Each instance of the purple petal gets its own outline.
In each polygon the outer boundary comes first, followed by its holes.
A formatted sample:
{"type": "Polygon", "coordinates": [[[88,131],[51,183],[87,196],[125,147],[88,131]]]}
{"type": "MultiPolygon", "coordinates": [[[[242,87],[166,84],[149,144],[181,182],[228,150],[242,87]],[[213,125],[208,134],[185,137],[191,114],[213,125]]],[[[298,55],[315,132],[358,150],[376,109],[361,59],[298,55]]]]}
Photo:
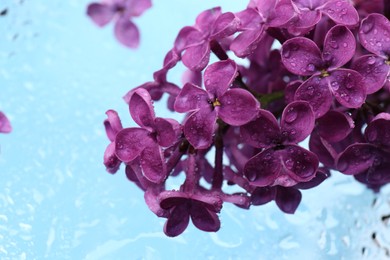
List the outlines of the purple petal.
{"type": "Polygon", "coordinates": [[[155,123],[155,130],[156,128],[157,138],[158,144],[164,147],[168,147],[172,145],[177,141],[181,134],[181,127],[179,123],[176,120],[172,119],[156,118],[155,123]]]}
{"type": "Polygon", "coordinates": [[[184,125],[184,134],[189,142],[193,146],[197,149],[205,149],[209,147],[212,143],[212,138],[215,132],[216,124],[216,117],[217,119],[216,111],[206,108],[204,108],[197,111],[192,114],[185,120],[184,125]]]}
{"type": "Polygon", "coordinates": [[[325,180],[330,177],[330,173],[328,169],[324,168],[319,168],[317,171],[316,175],[314,178],[307,182],[303,182],[299,183],[294,186],[293,187],[297,189],[301,189],[305,190],[306,189],[310,189],[315,187],[319,185],[325,180]]]}
{"type": "Polygon", "coordinates": [[[167,171],[165,162],[164,157],[162,151],[160,147],[157,143],[153,143],[149,142],[141,154],[141,166],[145,177],[149,180],[154,183],[162,183],[166,179],[167,175],[167,171]]]}
{"type": "Polygon", "coordinates": [[[316,118],[318,118],[322,116],[329,110],[332,103],[332,95],[329,88],[328,83],[325,78],[321,78],[317,76],[313,76],[304,82],[297,90],[295,94],[295,100],[304,100],[308,102],[311,106],[315,114],[316,118]]]}
{"type": "Polygon", "coordinates": [[[329,68],[337,68],[342,66],[346,64],[355,54],[356,46],[356,42],[354,36],[350,30],[346,26],[338,25],[331,28],[328,32],[325,38],[324,43],[323,52],[322,56],[324,61],[326,61],[329,68]]]}
{"type": "Polygon", "coordinates": [[[169,217],[169,213],[168,211],[161,208],[159,203],[158,200],[158,196],[159,194],[153,189],[147,189],[144,194],[145,203],[146,203],[149,209],[159,217],[169,217]]]}
{"type": "Polygon", "coordinates": [[[338,70],[332,71],[330,76],[325,78],[327,80],[330,89],[337,100],[340,104],[348,108],[359,108],[364,102],[366,98],[365,88],[363,84],[363,79],[361,75],[357,72],[353,70],[347,69],[336,69],[338,70]]]}
{"type": "Polygon", "coordinates": [[[379,146],[382,147],[390,148],[390,114],[388,113],[382,113],[378,115],[368,124],[368,125],[365,131],[365,137],[367,141],[371,143],[379,146]]]}
{"type": "Polygon", "coordinates": [[[312,131],[314,127],[315,117],[314,113],[309,103],[305,101],[294,101],[286,106],[283,112],[281,120],[281,127],[282,135],[286,135],[286,138],[289,142],[296,143],[303,141],[312,131]]]}
{"type": "Polygon", "coordinates": [[[218,17],[213,25],[213,27],[210,36],[211,39],[220,39],[225,38],[235,33],[237,30],[240,21],[233,13],[229,12],[225,13],[224,13],[218,17]]]}
{"type": "Polygon", "coordinates": [[[251,93],[243,89],[230,89],[222,95],[219,99],[221,104],[218,113],[218,117],[228,124],[235,126],[240,126],[249,122],[256,116],[260,106],[259,102],[256,99],[251,93]]]}
{"type": "Polygon", "coordinates": [[[232,42],[229,47],[231,51],[233,51],[235,55],[241,58],[243,58],[255,52],[256,49],[264,34],[264,27],[261,27],[261,28],[253,30],[247,30],[238,35],[232,42]]]}
{"type": "Polygon", "coordinates": [[[126,47],[133,48],[137,48],[139,44],[139,40],[140,36],[138,29],[134,23],[130,20],[125,19],[123,18],[124,19],[119,19],[115,24],[114,31],[115,35],[119,42],[126,46],[126,47]]]}
{"type": "Polygon", "coordinates": [[[317,120],[317,128],[320,136],[330,142],[338,142],[344,139],[350,134],[354,127],[354,122],[352,118],[348,114],[337,111],[330,111],[317,120]]]}
{"type": "Polygon", "coordinates": [[[179,31],[178,35],[175,40],[174,47],[175,52],[181,53],[184,50],[189,47],[195,46],[200,44],[200,43],[205,40],[202,38],[204,38],[202,34],[198,29],[191,26],[186,26],[179,31]]]}
{"type": "Polygon", "coordinates": [[[10,133],[12,131],[12,127],[9,120],[8,119],[4,113],[0,111],[0,133],[10,133]]]}
{"type": "Polygon", "coordinates": [[[209,42],[202,42],[202,43],[195,46],[188,47],[185,51],[182,57],[182,61],[185,66],[190,69],[194,71],[200,71],[204,69],[207,65],[209,61],[210,55],[210,47],[208,43],[209,42]]]}
{"type": "Polygon", "coordinates": [[[185,84],[178,96],[177,96],[174,104],[174,108],[176,112],[182,113],[192,111],[200,108],[211,107],[211,106],[208,101],[209,99],[207,92],[199,87],[194,85],[190,83],[186,83],[188,84],[185,84]]]}
{"type": "Polygon", "coordinates": [[[118,158],[115,153],[115,143],[113,142],[111,142],[107,147],[104,154],[104,165],[106,166],[106,170],[110,173],[112,173],[112,174],[117,172],[120,166],[121,162],[118,158]]]}
{"type": "Polygon", "coordinates": [[[151,0],[134,0],[132,1],[127,1],[128,3],[127,10],[128,8],[131,13],[131,17],[132,16],[136,17],[141,15],[141,14],[152,6],[152,4],[151,0]]]}
{"type": "Polygon", "coordinates": [[[287,40],[283,45],[281,51],[282,61],[285,67],[291,72],[297,75],[308,76],[313,75],[317,71],[319,71],[322,67],[322,62],[321,53],[317,45],[313,41],[306,38],[301,37],[297,37],[292,39],[287,40]]]}
{"type": "Polygon", "coordinates": [[[263,187],[267,186],[272,185],[279,174],[281,169],[281,164],[278,157],[275,153],[275,151],[271,148],[263,151],[259,153],[253,157],[249,159],[244,168],[244,173],[245,177],[249,180],[252,185],[259,187],[263,187]]]}
{"type": "Polygon", "coordinates": [[[325,3],[325,5],[320,10],[324,13],[337,24],[348,25],[354,25],[358,23],[359,21],[359,16],[356,10],[352,4],[349,0],[330,0],[325,3]]]}
{"type": "Polygon", "coordinates": [[[114,16],[115,12],[113,10],[110,5],[105,4],[95,3],[91,3],[87,8],[87,14],[92,20],[95,24],[101,27],[105,26],[107,24],[111,21],[114,16]]]}
{"type": "Polygon", "coordinates": [[[303,35],[310,31],[320,20],[322,16],[320,10],[301,9],[299,13],[288,23],[288,30],[291,34],[296,35],[303,35]]]}
{"type": "Polygon", "coordinates": [[[160,200],[160,205],[162,209],[170,209],[173,207],[183,204],[187,203],[189,201],[189,197],[187,193],[179,191],[172,190],[172,191],[162,191],[158,197],[159,202],[160,200]]]}
{"type": "Polygon", "coordinates": [[[294,185],[299,182],[304,182],[309,181],[314,178],[318,167],[319,162],[317,156],[313,153],[299,146],[295,145],[286,145],[284,149],[276,151],[278,157],[283,166],[282,167],[283,170],[281,175],[275,180],[275,184],[277,184],[285,187],[294,185]]]}
{"type": "Polygon", "coordinates": [[[287,188],[279,186],[276,192],[275,201],[278,207],[284,212],[288,214],[294,214],[301,201],[302,197],[302,196],[301,192],[297,189],[293,188],[287,188]]]}
{"type": "Polygon", "coordinates": [[[383,87],[386,81],[389,74],[389,66],[386,64],[384,59],[375,55],[365,55],[358,58],[353,64],[352,69],[356,71],[362,75],[363,79],[363,84],[365,85],[367,94],[371,94],[374,93],[383,87]]]}
{"type": "MultiPolygon", "coordinates": [[[[264,10],[261,12],[259,8],[259,11],[263,14],[268,15],[267,22],[270,27],[280,27],[288,22],[293,18],[295,12],[291,1],[289,0],[280,0],[278,1],[274,1],[276,4],[274,9],[268,10],[264,10]]],[[[260,1],[263,2],[268,2],[266,1],[260,1]]]]}
{"type": "Polygon", "coordinates": [[[205,32],[209,32],[211,28],[210,29],[211,26],[221,14],[221,8],[219,7],[214,7],[216,8],[209,9],[204,11],[197,16],[196,21],[196,25],[201,31],[205,32]]]}
{"type": "Polygon", "coordinates": [[[127,128],[120,130],[117,135],[115,140],[115,144],[116,154],[121,161],[125,162],[129,162],[133,160],[138,156],[139,156],[145,147],[145,145],[154,141],[148,136],[149,132],[147,130],[139,128],[127,128]]]}
{"type": "Polygon", "coordinates": [[[142,88],[137,88],[129,100],[129,107],[130,113],[134,121],[140,126],[150,131],[154,129],[155,125],[154,120],[155,120],[155,116],[151,98],[148,91],[142,88]]]}
{"type": "Polygon", "coordinates": [[[181,204],[183,205],[176,206],[170,213],[170,215],[164,226],[164,232],[167,236],[172,237],[178,236],[179,235],[184,232],[184,231],[187,227],[189,223],[189,210],[187,204],[181,204]]]}
{"type": "Polygon", "coordinates": [[[364,172],[372,166],[375,160],[379,157],[377,148],[374,145],[361,143],[357,143],[349,146],[340,154],[337,160],[337,169],[341,172],[348,175],[353,175],[358,174],[364,172]]]}
{"type": "Polygon", "coordinates": [[[216,213],[207,209],[201,204],[196,201],[193,200],[192,203],[190,211],[191,219],[194,225],[199,229],[208,232],[215,232],[219,230],[220,228],[220,221],[216,213]]]}
{"type": "Polygon", "coordinates": [[[383,57],[383,58],[387,58],[390,54],[390,22],[386,17],[381,14],[370,14],[364,19],[363,19],[360,27],[359,34],[360,41],[364,48],[373,53],[383,57]]]}
{"type": "Polygon", "coordinates": [[[107,117],[108,117],[104,122],[105,129],[107,136],[110,141],[114,141],[115,139],[116,134],[121,130],[123,129],[120,119],[117,112],[113,110],[108,110],[106,113],[107,117]]]}
{"type": "Polygon", "coordinates": [[[227,90],[230,86],[237,75],[237,64],[231,59],[227,60],[216,62],[208,66],[204,74],[204,82],[206,90],[210,93],[215,97],[221,97],[227,90]]]}
{"type": "Polygon", "coordinates": [[[321,137],[319,136],[318,131],[313,131],[311,135],[310,136],[309,143],[309,147],[310,151],[311,151],[317,155],[321,163],[325,166],[330,168],[335,169],[335,162],[336,158],[338,155],[334,148],[325,140],[321,137]]]}
{"type": "Polygon", "coordinates": [[[187,83],[191,83],[194,85],[201,87],[202,85],[202,73],[198,71],[186,70],[183,74],[181,80],[181,81],[183,84],[183,85],[187,83]]]}
{"type": "Polygon", "coordinates": [[[296,90],[302,85],[303,81],[301,80],[297,80],[289,82],[285,88],[285,97],[286,103],[290,103],[295,100],[294,99],[294,98],[296,90]]]}
{"type": "Polygon", "coordinates": [[[244,31],[249,30],[258,30],[262,28],[262,25],[263,19],[259,14],[254,8],[248,8],[238,13],[236,13],[236,15],[240,21],[239,29],[244,31]]]}
{"type": "Polygon", "coordinates": [[[252,192],[251,197],[251,203],[254,205],[263,205],[273,200],[274,200],[276,193],[276,188],[275,186],[273,187],[258,187],[252,192]]]}
{"type": "Polygon", "coordinates": [[[254,147],[260,148],[264,148],[269,146],[273,144],[275,140],[278,140],[280,136],[280,129],[278,123],[276,119],[272,113],[266,110],[261,109],[258,114],[256,119],[252,121],[247,124],[240,127],[240,130],[243,140],[250,145],[254,147]]]}

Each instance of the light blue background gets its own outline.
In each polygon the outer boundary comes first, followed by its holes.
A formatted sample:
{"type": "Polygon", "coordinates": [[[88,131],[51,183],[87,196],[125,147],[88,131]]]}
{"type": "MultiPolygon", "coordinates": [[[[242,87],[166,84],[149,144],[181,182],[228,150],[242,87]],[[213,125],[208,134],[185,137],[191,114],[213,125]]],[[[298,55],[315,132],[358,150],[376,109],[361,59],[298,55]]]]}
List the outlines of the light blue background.
{"type": "MultiPolygon", "coordinates": [[[[8,14],[0,19],[0,109],[10,117],[14,130],[11,135],[0,135],[0,259],[334,259],[374,259],[385,255],[384,247],[390,244],[389,225],[380,221],[381,215],[390,213],[388,186],[372,206],[374,195],[348,177],[336,173],[334,177],[316,189],[304,192],[303,202],[294,216],[282,214],[273,203],[247,211],[225,204],[221,214],[222,228],[217,234],[202,233],[191,226],[178,238],[166,238],[162,230],[165,219],[159,219],[148,210],[143,200],[143,193],[126,179],[122,169],[115,175],[107,174],[102,164],[103,151],[108,143],[102,123],[107,109],[118,110],[125,127],[132,124],[127,108],[121,97],[130,89],[152,79],[152,73],[160,67],[166,52],[171,48],[178,30],[185,25],[192,25],[197,14],[202,10],[223,4],[224,11],[239,11],[245,7],[246,1],[155,0],[153,7],[137,20],[142,36],[140,48],[134,51],[122,47],[113,37],[112,24],[101,31],[85,16],[86,0],[0,0],[0,11],[8,7],[8,14]],[[371,232],[376,232],[380,246],[371,239],[371,232]],[[368,248],[362,256],[362,247],[368,248]]],[[[157,104],[156,111],[159,116],[168,115],[167,111],[157,104]]],[[[179,70],[170,77],[177,81],[180,77],[179,70]]]]}

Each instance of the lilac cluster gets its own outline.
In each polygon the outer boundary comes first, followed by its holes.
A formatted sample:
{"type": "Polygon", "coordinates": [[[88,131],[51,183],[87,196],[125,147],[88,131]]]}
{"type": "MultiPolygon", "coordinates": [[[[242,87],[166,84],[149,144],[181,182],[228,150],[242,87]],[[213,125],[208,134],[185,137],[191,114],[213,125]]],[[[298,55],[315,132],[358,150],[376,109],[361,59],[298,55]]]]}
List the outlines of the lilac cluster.
{"type": "MultiPolygon", "coordinates": [[[[173,47],[166,55],[162,68],[154,73],[154,80],[130,90],[124,97],[129,106],[130,115],[139,127],[124,128],[116,111],[109,110],[104,124],[110,142],[104,154],[104,163],[109,173],[115,173],[123,164],[127,178],[145,192],[145,200],[151,211],[167,220],[164,229],[166,236],[178,236],[185,230],[190,220],[199,230],[216,232],[220,227],[219,213],[225,201],[245,209],[274,201],[283,212],[293,214],[302,199],[301,190],[316,187],[330,176],[330,170],[336,170],[347,175],[353,175],[355,179],[377,192],[390,181],[390,7],[388,1],[334,0],[251,0],[246,9],[238,13],[224,12],[218,7],[207,10],[199,14],[194,25],[182,28],[178,34],[173,47]],[[153,101],[166,100],[169,110],[184,114],[183,122],[155,116],[153,101]],[[167,75],[181,61],[188,69],[180,86],[169,81],[167,75]],[[166,188],[170,180],[183,173],[186,177],[180,188],[173,190],[166,188]],[[302,146],[303,140],[308,140],[308,149],[302,146]],[[209,62],[213,54],[219,61],[209,62]]],[[[107,6],[94,4],[89,7],[89,14],[103,23],[107,6]]],[[[138,1],[145,8],[146,1],[138,1]]]]}

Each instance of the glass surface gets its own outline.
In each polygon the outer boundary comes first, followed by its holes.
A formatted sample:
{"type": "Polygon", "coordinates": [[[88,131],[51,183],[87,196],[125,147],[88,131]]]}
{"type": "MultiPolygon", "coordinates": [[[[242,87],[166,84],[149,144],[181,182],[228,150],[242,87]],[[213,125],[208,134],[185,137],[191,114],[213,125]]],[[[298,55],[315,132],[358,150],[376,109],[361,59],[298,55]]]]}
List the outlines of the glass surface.
{"type": "MultiPolygon", "coordinates": [[[[102,123],[107,109],[118,110],[124,126],[133,125],[126,106],[121,97],[130,89],[152,79],[152,73],[160,67],[166,52],[171,48],[178,30],[185,25],[192,25],[197,14],[204,9],[223,4],[223,10],[238,11],[245,7],[247,1],[206,1],[160,0],[140,18],[135,20],[142,33],[140,48],[135,51],[124,48],[113,39],[112,24],[100,30],[84,15],[88,0],[37,0],[33,1],[0,0],[0,11],[7,10],[6,15],[0,16],[0,109],[10,117],[14,131],[8,135],[0,135],[0,259],[262,259],[382,259],[390,256],[390,225],[387,217],[390,213],[390,189],[386,186],[379,195],[375,195],[349,177],[336,173],[327,181],[315,189],[303,192],[303,200],[295,215],[285,215],[272,203],[259,207],[253,207],[248,211],[226,204],[220,214],[222,226],[218,233],[204,233],[191,226],[178,238],[166,238],[162,231],[165,219],[159,219],[149,211],[143,200],[143,193],[134,185],[127,181],[122,168],[116,175],[107,174],[102,163],[104,149],[108,143],[102,123]]],[[[156,104],[158,116],[169,116],[163,105],[156,104]]],[[[177,81],[181,75],[177,72],[171,76],[177,81]]]]}

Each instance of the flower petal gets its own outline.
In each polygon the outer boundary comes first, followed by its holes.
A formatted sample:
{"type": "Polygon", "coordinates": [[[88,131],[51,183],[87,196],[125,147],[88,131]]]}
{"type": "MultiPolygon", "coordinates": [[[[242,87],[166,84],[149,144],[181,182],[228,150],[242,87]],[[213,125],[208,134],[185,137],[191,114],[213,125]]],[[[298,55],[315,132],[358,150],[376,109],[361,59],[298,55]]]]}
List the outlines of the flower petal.
{"type": "Polygon", "coordinates": [[[341,172],[348,175],[353,175],[358,174],[364,172],[372,166],[379,153],[377,149],[374,145],[362,143],[357,143],[349,146],[340,154],[337,160],[337,169],[341,172]]]}
{"type": "Polygon", "coordinates": [[[280,129],[278,123],[276,119],[272,113],[266,110],[261,109],[258,114],[256,119],[240,127],[240,132],[244,141],[250,145],[257,148],[265,148],[273,144],[275,140],[278,140],[280,136],[280,129]]]}
{"type": "Polygon", "coordinates": [[[170,215],[164,226],[164,232],[167,236],[172,237],[178,236],[179,235],[184,232],[184,231],[187,227],[189,223],[189,217],[190,217],[187,204],[182,204],[180,205],[175,207],[170,213],[170,215]]]}
{"type": "Polygon", "coordinates": [[[10,133],[12,131],[12,127],[9,120],[8,119],[4,113],[0,111],[0,133],[10,133]]]}
{"type": "Polygon", "coordinates": [[[115,143],[113,142],[111,142],[107,147],[104,154],[104,164],[106,167],[107,172],[111,173],[112,174],[117,172],[120,166],[121,162],[118,158],[115,153],[115,143]]]}
{"type": "Polygon", "coordinates": [[[134,1],[127,1],[128,5],[127,4],[127,9],[131,12],[131,16],[132,16],[136,17],[141,15],[141,14],[152,6],[152,4],[151,0],[138,0],[134,1]]]}
{"type": "Polygon", "coordinates": [[[210,36],[211,39],[220,39],[225,38],[233,34],[237,31],[238,26],[240,22],[238,18],[232,13],[231,12],[227,12],[220,15],[216,20],[213,25],[212,30],[210,36]]]}
{"type": "Polygon", "coordinates": [[[326,114],[317,120],[317,128],[320,136],[330,142],[338,142],[342,140],[348,136],[354,127],[354,122],[352,118],[348,114],[337,111],[328,111],[326,114]]]}
{"type": "Polygon", "coordinates": [[[204,81],[205,87],[208,92],[214,96],[214,98],[221,97],[227,90],[230,86],[237,75],[237,67],[236,63],[232,60],[228,59],[223,61],[216,62],[212,64],[207,67],[204,73],[204,81]]]}
{"type": "Polygon", "coordinates": [[[340,67],[344,65],[355,55],[356,45],[356,41],[354,36],[350,30],[346,26],[338,25],[331,28],[328,32],[325,37],[322,57],[324,61],[326,61],[329,68],[336,68],[340,67]]]}
{"type": "Polygon", "coordinates": [[[359,108],[364,102],[366,98],[365,88],[363,84],[363,79],[361,75],[357,72],[353,70],[347,69],[338,69],[331,72],[330,76],[325,78],[327,81],[330,89],[333,93],[334,96],[340,104],[348,108],[359,108]]]}
{"type": "Polygon", "coordinates": [[[140,126],[150,131],[154,129],[155,125],[154,121],[155,119],[155,115],[152,103],[151,97],[148,91],[142,88],[137,88],[134,92],[129,101],[129,107],[130,113],[134,121],[140,126]]]}
{"type": "Polygon", "coordinates": [[[363,85],[365,85],[367,94],[371,94],[374,93],[383,87],[386,81],[390,71],[389,65],[386,64],[384,58],[374,55],[364,55],[355,60],[351,68],[361,74],[363,78],[363,85]]]}
{"type": "Polygon", "coordinates": [[[286,106],[283,112],[281,120],[281,127],[282,135],[285,135],[285,137],[288,142],[297,143],[303,141],[312,131],[314,127],[315,117],[314,113],[309,103],[305,101],[294,101],[286,106]]]}
{"type": "Polygon", "coordinates": [[[282,46],[281,53],[282,61],[285,67],[291,72],[297,75],[308,76],[313,75],[317,71],[318,71],[322,68],[323,64],[320,51],[318,47],[312,40],[302,37],[297,37],[287,40],[282,46]]]}
{"type": "Polygon", "coordinates": [[[288,188],[280,186],[279,185],[276,192],[275,201],[278,207],[285,213],[290,214],[294,214],[294,213],[301,202],[302,196],[301,192],[297,189],[293,188],[288,188]]]}
{"type": "Polygon", "coordinates": [[[197,109],[207,107],[211,107],[211,103],[210,105],[208,101],[209,99],[207,92],[203,89],[190,83],[186,83],[180,92],[175,101],[174,106],[175,111],[182,113],[196,110],[197,109]]]}
{"type": "Polygon", "coordinates": [[[307,182],[301,182],[297,184],[294,186],[293,187],[297,189],[301,189],[305,190],[306,189],[310,189],[315,187],[319,185],[325,180],[331,176],[330,171],[326,168],[323,167],[318,169],[315,177],[309,181],[307,182]]]}
{"type": "Polygon", "coordinates": [[[178,34],[175,40],[174,44],[174,48],[175,52],[181,53],[184,50],[189,47],[195,46],[200,44],[203,40],[204,41],[202,33],[196,28],[192,26],[186,26],[181,29],[178,34]]]}
{"type": "Polygon", "coordinates": [[[371,14],[362,20],[359,32],[360,41],[364,48],[373,53],[383,57],[383,58],[387,58],[390,54],[390,21],[386,17],[381,14],[371,14]]]}
{"type": "Polygon", "coordinates": [[[239,126],[247,123],[253,119],[257,114],[260,107],[259,103],[251,93],[243,89],[230,89],[222,95],[219,99],[221,104],[218,113],[218,117],[228,124],[235,126],[239,126]]]}
{"type": "Polygon", "coordinates": [[[107,136],[110,141],[114,141],[115,139],[116,134],[122,129],[123,129],[120,119],[117,112],[113,110],[108,110],[106,113],[106,114],[108,118],[105,121],[104,119],[104,124],[107,136]]]}
{"type": "Polygon", "coordinates": [[[196,21],[196,26],[203,32],[209,32],[211,28],[210,29],[211,26],[221,14],[221,8],[219,7],[215,7],[204,11],[197,16],[196,21]]]}
{"type": "Polygon", "coordinates": [[[298,14],[288,23],[288,32],[289,32],[294,35],[303,35],[310,31],[316,24],[318,24],[321,19],[322,16],[320,10],[300,9],[298,14]]]}
{"type": "Polygon", "coordinates": [[[170,191],[163,191],[159,194],[158,198],[160,205],[162,209],[170,209],[174,207],[188,202],[189,201],[189,197],[187,193],[179,191],[171,190],[173,191],[168,190],[170,191]]]}
{"type": "Polygon", "coordinates": [[[309,143],[309,147],[310,151],[311,151],[317,155],[321,163],[325,166],[329,168],[334,169],[336,168],[335,163],[336,158],[338,155],[334,148],[325,140],[318,134],[318,131],[313,131],[311,135],[310,136],[309,143]]]}
{"type": "Polygon", "coordinates": [[[210,232],[215,232],[219,230],[220,228],[220,221],[216,213],[211,211],[207,209],[201,204],[200,204],[193,200],[191,204],[190,213],[191,219],[194,225],[199,229],[203,231],[210,232]]]}
{"type": "Polygon", "coordinates": [[[139,156],[145,147],[145,145],[153,141],[148,135],[149,132],[147,130],[140,128],[127,128],[120,130],[117,135],[115,140],[115,144],[116,154],[121,161],[125,162],[129,162],[133,160],[138,156],[139,156]]]}
{"type": "Polygon", "coordinates": [[[156,143],[149,142],[141,154],[141,166],[145,177],[149,180],[154,183],[161,183],[166,180],[167,175],[167,171],[165,162],[163,154],[160,146],[156,143]]]}
{"type": "Polygon", "coordinates": [[[263,205],[273,200],[274,200],[276,193],[276,188],[275,186],[271,187],[267,186],[269,187],[257,187],[251,194],[251,204],[254,205],[263,205]]]}
{"type": "Polygon", "coordinates": [[[325,78],[321,78],[317,76],[313,76],[304,82],[297,90],[295,94],[295,100],[304,100],[308,102],[311,106],[315,114],[316,118],[318,118],[322,116],[329,110],[332,103],[332,95],[329,88],[328,83],[325,78]]]}
{"type": "Polygon", "coordinates": [[[157,134],[157,138],[158,144],[164,147],[168,147],[172,145],[177,141],[181,134],[181,127],[179,123],[176,120],[172,119],[156,118],[155,123],[155,127],[157,134]]]}
{"type": "Polygon", "coordinates": [[[189,142],[193,146],[197,149],[205,149],[209,147],[212,143],[212,137],[215,132],[216,124],[216,111],[206,108],[204,108],[197,111],[192,114],[185,120],[184,125],[184,134],[189,142]]]}
{"type": "Polygon", "coordinates": [[[96,3],[91,3],[87,8],[87,14],[92,20],[95,24],[101,27],[105,26],[107,24],[111,21],[114,16],[115,12],[113,10],[110,6],[106,4],[96,3]]]}
{"type": "Polygon", "coordinates": [[[277,156],[272,148],[271,149],[267,149],[257,154],[248,160],[248,161],[245,165],[244,170],[244,174],[251,184],[257,187],[263,187],[267,186],[272,185],[279,174],[281,169],[281,164],[277,156]]]}
{"type": "Polygon", "coordinates": [[[359,16],[356,10],[349,0],[330,0],[325,3],[321,10],[324,13],[337,24],[348,25],[354,25],[358,23],[359,21],[359,16]]]}
{"type": "Polygon", "coordinates": [[[378,145],[380,147],[390,148],[390,114],[388,113],[382,113],[378,115],[370,122],[365,130],[365,136],[366,140],[372,144],[378,145]]]}
{"type": "Polygon", "coordinates": [[[115,24],[114,31],[115,37],[116,35],[117,40],[125,46],[131,48],[137,48],[139,45],[140,34],[138,29],[134,23],[130,20],[122,18],[123,19],[118,19],[118,20],[115,24]]]}
{"type": "Polygon", "coordinates": [[[205,41],[195,46],[188,47],[185,51],[182,57],[182,61],[185,66],[190,69],[194,71],[200,71],[204,69],[207,65],[209,61],[210,55],[210,47],[208,42],[205,41]]]}
{"type": "Polygon", "coordinates": [[[261,28],[253,30],[248,30],[244,31],[237,36],[232,42],[229,47],[231,51],[233,51],[235,55],[241,58],[243,58],[255,52],[256,49],[264,34],[265,33],[263,25],[261,28]]]}

